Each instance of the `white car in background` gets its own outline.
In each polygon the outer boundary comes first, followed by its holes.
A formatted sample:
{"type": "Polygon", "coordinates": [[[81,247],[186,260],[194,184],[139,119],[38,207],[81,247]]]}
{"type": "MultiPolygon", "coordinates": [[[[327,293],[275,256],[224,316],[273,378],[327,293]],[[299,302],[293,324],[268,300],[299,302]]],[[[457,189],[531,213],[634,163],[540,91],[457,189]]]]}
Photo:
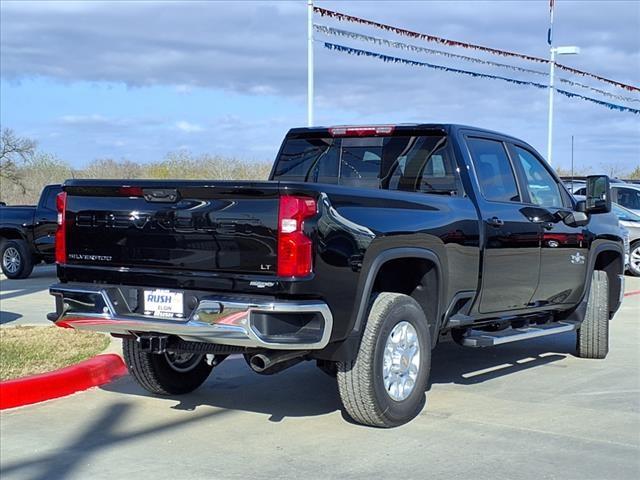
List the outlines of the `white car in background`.
{"type": "MultiPolygon", "coordinates": [[[[634,212],[616,203],[612,203],[612,211],[618,218],[620,226],[625,232],[625,265],[628,272],[634,276],[640,276],[640,214],[634,212]]],[[[581,195],[574,195],[577,200],[583,200],[586,198],[581,195]]]]}
{"type": "Polygon", "coordinates": [[[627,229],[629,236],[629,258],[627,267],[629,272],[630,273],[635,276],[640,276],[640,216],[632,211],[614,203],[612,205],[612,210],[618,217],[620,225],[627,229]]]}
{"type": "MultiPolygon", "coordinates": [[[[640,185],[628,183],[611,183],[611,188],[612,202],[616,203],[636,214],[640,215],[640,185]]],[[[586,187],[584,186],[574,191],[573,194],[582,196],[586,196],[586,187]]]]}

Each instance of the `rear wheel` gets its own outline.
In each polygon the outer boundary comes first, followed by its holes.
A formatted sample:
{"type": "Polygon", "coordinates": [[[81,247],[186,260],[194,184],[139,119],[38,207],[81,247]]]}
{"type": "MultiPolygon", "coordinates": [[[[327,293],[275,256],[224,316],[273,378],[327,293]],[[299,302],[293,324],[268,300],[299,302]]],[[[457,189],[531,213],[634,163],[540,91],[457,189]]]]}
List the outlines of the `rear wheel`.
{"type": "Polygon", "coordinates": [[[635,276],[640,276],[640,241],[635,241],[637,242],[632,243],[630,249],[629,267],[628,272],[635,276]]]}
{"type": "Polygon", "coordinates": [[[593,273],[585,318],[577,331],[577,355],[583,358],[603,359],[607,356],[609,348],[609,309],[608,300],[609,296],[608,287],[608,278],[606,272],[597,270],[593,273]]]}
{"type": "Polygon", "coordinates": [[[6,240],[0,248],[0,262],[3,273],[10,279],[20,279],[27,278],[31,273],[33,269],[33,260],[28,246],[26,242],[22,240],[6,240]]]}
{"type": "Polygon", "coordinates": [[[178,353],[166,352],[161,354],[142,351],[138,342],[134,339],[123,339],[123,350],[124,358],[130,373],[137,382],[150,393],[162,395],[172,395],[189,393],[198,388],[208,377],[213,367],[207,363],[205,354],[189,353],[178,353]]]}
{"type": "Polygon", "coordinates": [[[337,376],[340,395],[346,411],[356,422],[367,425],[381,427],[392,427],[404,424],[417,416],[424,406],[425,394],[430,367],[431,345],[425,314],[419,304],[411,297],[397,293],[383,292],[377,296],[372,305],[357,355],[354,361],[337,363],[337,376]]]}

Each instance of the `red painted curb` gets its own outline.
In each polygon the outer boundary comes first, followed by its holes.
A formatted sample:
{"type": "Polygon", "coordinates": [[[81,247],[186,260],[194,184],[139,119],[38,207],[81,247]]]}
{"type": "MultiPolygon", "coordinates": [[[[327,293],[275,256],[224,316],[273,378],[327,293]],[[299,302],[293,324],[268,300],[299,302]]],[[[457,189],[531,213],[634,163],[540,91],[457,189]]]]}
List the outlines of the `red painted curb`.
{"type": "Polygon", "coordinates": [[[0,410],[31,404],[64,396],[96,386],[102,385],[126,374],[127,370],[122,358],[115,354],[103,354],[65,368],[46,373],[0,382],[0,410]]]}
{"type": "Polygon", "coordinates": [[[636,295],[640,294],[640,290],[638,290],[634,291],[628,292],[624,294],[625,297],[629,296],[636,295]]]}

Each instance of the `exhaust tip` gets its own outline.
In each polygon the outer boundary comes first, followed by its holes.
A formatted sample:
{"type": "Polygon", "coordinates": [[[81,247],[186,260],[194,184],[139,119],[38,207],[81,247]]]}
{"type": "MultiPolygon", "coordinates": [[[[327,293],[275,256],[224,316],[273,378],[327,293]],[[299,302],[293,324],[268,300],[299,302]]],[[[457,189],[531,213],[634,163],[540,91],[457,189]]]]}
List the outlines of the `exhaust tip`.
{"type": "Polygon", "coordinates": [[[259,373],[264,371],[269,365],[271,363],[268,358],[264,355],[260,354],[255,354],[257,355],[252,356],[250,360],[250,365],[253,370],[259,373]]]}

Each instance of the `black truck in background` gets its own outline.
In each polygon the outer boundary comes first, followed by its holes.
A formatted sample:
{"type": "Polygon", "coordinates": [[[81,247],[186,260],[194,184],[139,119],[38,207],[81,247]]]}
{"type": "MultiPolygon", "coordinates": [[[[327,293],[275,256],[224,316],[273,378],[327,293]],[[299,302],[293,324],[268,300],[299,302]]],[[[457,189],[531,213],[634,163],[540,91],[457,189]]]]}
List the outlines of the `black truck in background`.
{"type": "Polygon", "coordinates": [[[417,416],[424,404],[433,349],[441,339],[450,337],[464,347],[482,347],[575,331],[578,357],[603,358],[608,354],[608,325],[623,297],[623,237],[611,208],[608,177],[589,177],[587,201],[577,202],[533,147],[511,136],[453,124],[399,125],[292,129],[286,136],[267,182],[69,180],[59,197],[60,221],[56,246],[59,283],[49,289],[56,299],[56,312],[48,315],[58,326],[106,332],[123,339],[124,356],[133,377],[148,391],[165,396],[190,392],[202,384],[213,368],[231,354],[242,354],[256,373],[272,374],[303,360],[315,360],[321,369],[336,377],[345,411],[358,423],[383,427],[400,425],[417,416]]]}
{"type": "Polygon", "coordinates": [[[54,263],[54,251],[55,235],[57,227],[57,209],[56,204],[57,196],[62,190],[61,185],[47,185],[42,192],[37,206],[12,206],[0,205],[0,264],[2,271],[9,279],[21,279],[29,277],[35,265],[42,261],[49,263],[54,263]]]}

